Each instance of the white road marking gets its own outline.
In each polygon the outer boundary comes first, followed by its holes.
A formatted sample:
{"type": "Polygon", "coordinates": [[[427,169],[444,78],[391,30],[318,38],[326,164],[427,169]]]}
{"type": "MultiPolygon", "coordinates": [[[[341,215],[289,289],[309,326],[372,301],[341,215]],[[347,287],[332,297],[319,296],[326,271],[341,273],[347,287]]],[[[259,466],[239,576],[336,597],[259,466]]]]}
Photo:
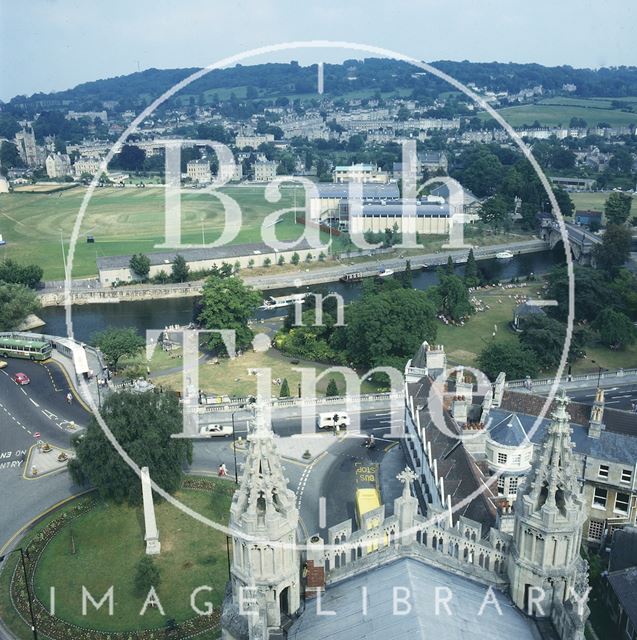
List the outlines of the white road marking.
{"type": "Polygon", "coordinates": [[[29,398],[32,403],[37,407],[39,408],[39,404],[36,402],[31,398],[29,398]]]}

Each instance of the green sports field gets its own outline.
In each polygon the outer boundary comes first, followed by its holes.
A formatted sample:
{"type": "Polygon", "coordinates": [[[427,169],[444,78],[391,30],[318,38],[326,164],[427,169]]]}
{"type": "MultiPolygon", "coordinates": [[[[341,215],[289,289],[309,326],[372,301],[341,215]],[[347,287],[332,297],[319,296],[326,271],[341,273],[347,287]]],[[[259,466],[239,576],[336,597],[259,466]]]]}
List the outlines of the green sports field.
{"type": "MultiPolygon", "coordinates": [[[[621,100],[627,107],[632,107],[636,112],[632,112],[610,108],[610,99],[602,98],[580,98],[557,97],[541,100],[536,103],[498,109],[498,113],[502,115],[509,124],[515,127],[533,124],[536,120],[543,126],[568,126],[572,117],[581,118],[591,127],[603,122],[615,126],[627,126],[631,124],[637,124],[637,98],[622,98],[621,100]]],[[[484,119],[490,119],[490,114],[483,112],[478,115],[484,119]]]]}
{"type": "MultiPolygon", "coordinates": [[[[605,203],[611,192],[575,192],[569,194],[575,206],[576,210],[587,210],[604,211],[605,203]]],[[[633,202],[631,208],[631,215],[634,216],[637,214],[637,205],[635,202],[637,198],[633,196],[633,202]]]]}
{"type": "MultiPolygon", "coordinates": [[[[96,189],[87,209],[76,248],[72,274],[74,278],[96,275],[96,257],[158,251],[155,245],[164,242],[164,189],[148,187],[144,189],[130,188],[102,188],[96,189]],[[95,243],[86,243],[86,235],[94,235],[95,243]]],[[[51,194],[33,193],[0,194],[0,233],[8,243],[0,249],[0,259],[8,257],[24,263],[37,263],[43,267],[45,280],[63,279],[62,238],[67,255],[72,229],[86,191],[84,187],[77,187],[66,191],[51,194]]],[[[225,218],[222,204],[211,194],[190,191],[182,193],[182,244],[212,242],[220,236],[225,218]]],[[[263,220],[269,213],[293,206],[294,197],[292,188],[283,188],[280,202],[270,203],[265,200],[263,187],[258,186],[224,188],[223,192],[237,201],[241,209],[242,221],[241,230],[232,243],[260,242],[263,220]]],[[[301,235],[303,227],[294,223],[294,213],[286,213],[277,225],[277,237],[282,240],[296,239],[301,235]]],[[[297,206],[303,206],[303,189],[298,187],[297,192],[297,206]]]]}

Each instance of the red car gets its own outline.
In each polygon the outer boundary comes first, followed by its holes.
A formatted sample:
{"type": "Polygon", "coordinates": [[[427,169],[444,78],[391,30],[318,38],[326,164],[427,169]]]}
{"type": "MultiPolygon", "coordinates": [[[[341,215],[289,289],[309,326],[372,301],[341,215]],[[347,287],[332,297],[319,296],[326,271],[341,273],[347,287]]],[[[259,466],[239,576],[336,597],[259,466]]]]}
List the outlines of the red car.
{"type": "Polygon", "coordinates": [[[13,377],[14,382],[19,385],[21,386],[26,385],[30,383],[30,379],[29,378],[26,374],[19,372],[18,371],[13,377]]]}

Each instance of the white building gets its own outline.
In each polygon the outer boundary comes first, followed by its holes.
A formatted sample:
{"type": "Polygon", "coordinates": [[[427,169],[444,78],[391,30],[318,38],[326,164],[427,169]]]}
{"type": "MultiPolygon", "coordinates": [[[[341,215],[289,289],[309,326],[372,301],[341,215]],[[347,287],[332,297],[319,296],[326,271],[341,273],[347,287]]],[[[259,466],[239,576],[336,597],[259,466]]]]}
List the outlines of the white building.
{"type": "Polygon", "coordinates": [[[349,166],[335,166],[333,173],[333,182],[338,183],[351,182],[384,184],[388,182],[388,177],[387,173],[379,170],[376,166],[368,164],[354,164],[349,166]]]}
{"type": "Polygon", "coordinates": [[[210,183],[212,179],[211,175],[210,164],[207,159],[196,159],[188,162],[187,165],[187,176],[194,182],[201,184],[205,184],[210,183]]]}
{"type": "Polygon", "coordinates": [[[274,161],[259,161],[254,163],[254,182],[269,182],[276,178],[277,172],[277,163],[274,161]]]}
{"type": "Polygon", "coordinates": [[[97,157],[80,157],[73,166],[74,168],[75,174],[78,178],[83,174],[87,174],[94,175],[98,172],[101,164],[101,159],[97,157]]]}
{"type": "Polygon", "coordinates": [[[243,149],[248,147],[256,149],[262,144],[274,142],[274,134],[255,134],[253,135],[237,135],[235,141],[235,146],[239,149],[243,149]]]}

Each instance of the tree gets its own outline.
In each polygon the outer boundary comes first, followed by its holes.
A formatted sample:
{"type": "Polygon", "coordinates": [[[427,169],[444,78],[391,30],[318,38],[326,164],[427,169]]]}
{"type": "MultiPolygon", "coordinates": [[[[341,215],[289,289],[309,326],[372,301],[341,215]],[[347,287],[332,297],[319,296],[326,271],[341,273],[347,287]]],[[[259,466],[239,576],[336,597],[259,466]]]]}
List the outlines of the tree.
{"type": "Polygon", "coordinates": [[[264,267],[270,267],[272,263],[271,259],[269,258],[265,258],[263,264],[264,267]]]}
{"type": "Polygon", "coordinates": [[[298,265],[300,261],[300,257],[298,253],[296,252],[292,255],[291,259],[291,263],[294,265],[298,265]]]}
{"type": "Polygon", "coordinates": [[[455,271],[454,263],[452,257],[448,256],[447,262],[445,267],[444,274],[449,275],[454,275],[455,271]]]}
{"type": "Polygon", "coordinates": [[[480,283],[480,279],[478,267],[474,254],[473,249],[470,249],[468,256],[467,262],[465,266],[464,275],[464,282],[467,287],[477,287],[480,283]]]}
{"type": "Polygon", "coordinates": [[[473,314],[473,307],[470,302],[468,290],[466,285],[460,277],[455,275],[445,275],[440,278],[440,283],[436,288],[434,292],[439,302],[439,310],[444,314],[454,320],[459,320],[473,314]]]}
{"type": "Polygon", "coordinates": [[[595,320],[592,326],[598,333],[603,344],[613,349],[622,349],[633,344],[637,339],[637,330],[629,317],[623,313],[607,307],[599,315],[595,320]]]}
{"type": "Polygon", "coordinates": [[[140,278],[144,280],[148,277],[150,269],[150,261],[149,257],[141,253],[135,254],[131,257],[129,264],[131,271],[140,278]]]}
{"type": "MultiPolygon", "coordinates": [[[[254,334],[248,325],[248,321],[253,317],[262,299],[259,292],[246,285],[238,278],[231,278],[225,279],[215,276],[210,276],[204,284],[201,299],[196,316],[203,328],[210,330],[214,329],[231,330],[235,332],[236,349],[247,349],[251,345],[254,334]]],[[[207,341],[210,349],[215,350],[223,347],[223,341],[220,334],[212,333],[207,341]]]]}
{"type": "Polygon", "coordinates": [[[629,219],[632,202],[632,199],[630,195],[618,192],[612,192],[609,196],[605,204],[605,208],[604,210],[607,222],[610,224],[619,225],[623,224],[629,219]]]}
{"type": "Polygon", "coordinates": [[[10,259],[0,262],[0,281],[15,284],[21,284],[30,288],[35,289],[40,284],[43,274],[43,269],[38,265],[22,265],[10,259]]]}
{"type": "MultiPolygon", "coordinates": [[[[550,370],[555,368],[559,365],[566,338],[566,325],[555,319],[542,314],[536,314],[523,319],[521,327],[524,331],[520,336],[520,344],[534,353],[539,366],[542,370],[550,370]]],[[[584,355],[584,344],[583,335],[579,328],[575,327],[572,334],[568,358],[571,363],[584,355]]]]}
{"type": "Polygon", "coordinates": [[[103,331],[96,333],[93,337],[92,341],[103,353],[110,368],[116,371],[119,360],[125,356],[132,357],[138,354],[145,346],[145,341],[137,332],[134,328],[121,328],[111,327],[103,331]]]}
{"type": "Polygon", "coordinates": [[[118,155],[117,162],[122,169],[129,171],[139,171],[143,169],[144,162],[146,155],[144,150],[134,145],[125,144],[118,155]]]}
{"type": "MultiPolygon", "coordinates": [[[[108,395],[102,406],[101,415],[119,444],[139,467],[148,466],[151,479],[167,492],[173,493],[180,488],[184,474],[183,465],[192,460],[192,444],[189,439],[170,437],[181,432],[183,428],[182,412],[178,397],[173,393],[136,393],[124,391],[108,395]]],[[[119,503],[126,501],[130,504],[140,504],[142,497],[140,479],[111,444],[96,418],[92,416],[83,437],[74,439],[76,458],[69,463],[69,470],[74,481],[80,484],[89,483],[95,487],[103,498],[119,503]]]]}
{"type": "Polygon", "coordinates": [[[506,226],[510,218],[507,204],[505,199],[502,196],[498,195],[489,199],[481,205],[478,215],[482,221],[495,229],[500,229],[506,226]]]}
{"type": "Polygon", "coordinates": [[[630,256],[632,237],[630,229],[623,225],[608,224],[602,238],[602,242],[594,247],[594,256],[598,267],[607,271],[613,273],[620,267],[624,265],[630,256]]]}
{"type": "Polygon", "coordinates": [[[37,312],[40,308],[40,304],[38,299],[33,291],[23,285],[10,283],[5,284],[0,282],[0,331],[9,331],[16,330],[19,326],[29,314],[37,312]]]}
{"type": "Polygon", "coordinates": [[[177,283],[183,282],[187,281],[189,275],[190,269],[184,257],[178,254],[177,254],[173,262],[171,272],[171,281],[177,283]]]}
{"type": "Polygon", "coordinates": [[[285,257],[282,255],[280,255],[277,262],[278,265],[281,266],[285,263],[285,257]]]}
{"type": "Polygon", "coordinates": [[[330,378],[329,382],[326,389],[326,397],[334,397],[339,395],[339,392],[337,384],[334,378],[330,378]]]}
{"type": "Polygon", "coordinates": [[[403,288],[396,282],[399,288],[377,293],[371,293],[350,304],[346,310],[346,319],[347,325],[335,333],[331,342],[332,346],[339,346],[344,342],[347,358],[357,367],[366,368],[384,365],[394,366],[403,370],[405,361],[414,354],[424,340],[434,342],[437,333],[436,310],[429,297],[424,291],[403,288]],[[340,344],[336,341],[344,339],[340,344]]]}
{"type": "MultiPolygon", "coordinates": [[[[574,270],[574,290],[575,322],[580,322],[584,320],[590,321],[594,320],[604,307],[617,305],[618,301],[616,292],[608,286],[607,279],[601,271],[588,267],[575,265],[574,270]]],[[[556,267],[548,275],[548,289],[545,298],[558,301],[558,305],[549,308],[548,314],[565,322],[567,320],[569,304],[569,279],[566,267],[556,267]]]]}
{"type": "Polygon", "coordinates": [[[572,200],[568,193],[560,187],[558,187],[553,189],[554,194],[561,213],[565,217],[571,217],[573,214],[575,208],[572,200]]]}
{"type": "Polygon", "coordinates": [[[135,590],[139,596],[143,596],[147,595],[152,586],[156,591],[160,585],[161,579],[160,570],[154,562],[152,556],[144,555],[137,564],[134,579],[135,590]]]}
{"type": "Polygon", "coordinates": [[[22,167],[24,164],[18,152],[17,148],[13,143],[7,142],[2,142],[0,145],[0,165],[4,168],[22,167]]]}
{"type": "Polygon", "coordinates": [[[281,384],[281,386],[279,396],[281,398],[285,398],[290,397],[290,393],[289,386],[287,378],[284,378],[281,384]]]}
{"type": "Polygon", "coordinates": [[[400,278],[403,287],[408,288],[413,288],[413,274],[411,268],[411,261],[407,259],[405,267],[405,271],[401,274],[400,278]]]}
{"type": "Polygon", "coordinates": [[[482,370],[491,380],[495,380],[498,374],[503,370],[509,379],[522,379],[528,376],[532,378],[536,376],[538,371],[538,364],[534,353],[515,342],[493,342],[484,348],[478,357],[478,364],[482,370]]]}

